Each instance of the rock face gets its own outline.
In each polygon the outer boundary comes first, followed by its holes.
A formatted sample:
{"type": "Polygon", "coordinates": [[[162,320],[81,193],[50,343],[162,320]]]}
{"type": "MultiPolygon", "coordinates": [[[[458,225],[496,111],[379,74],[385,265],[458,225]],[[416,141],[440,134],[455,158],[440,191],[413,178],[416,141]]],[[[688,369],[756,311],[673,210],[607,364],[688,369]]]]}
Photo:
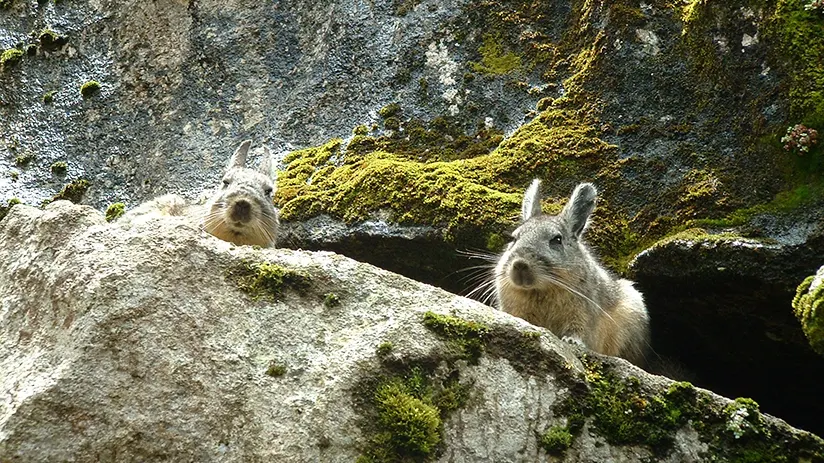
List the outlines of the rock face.
{"type": "Polygon", "coordinates": [[[742,399],[731,401],[685,384],[649,375],[623,361],[581,352],[547,332],[472,301],[335,254],[235,247],[212,237],[173,217],[130,226],[107,223],[98,211],[59,200],[42,210],[16,205],[0,223],[0,376],[5,399],[0,405],[0,461],[355,461],[533,461],[552,451],[562,461],[700,461],[760,455],[763,461],[824,461],[824,441],[759,412],[755,403],[742,399]]]}
{"type": "Polygon", "coordinates": [[[588,237],[608,266],[622,273],[636,254],[650,247],[630,268],[646,293],[660,353],[675,354],[709,386],[728,395],[752,395],[769,411],[822,435],[824,424],[808,412],[818,401],[821,361],[810,349],[789,307],[795,285],[823,263],[824,153],[820,145],[804,153],[785,151],[780,138],[797,122],[823,131],[824,27],[820,12],[805,9],[806,0],[663,1],[389,0],[364,2],[351,0],[254,2],[199,0],[184,2],[0,0],[0,76],[0,218],[13,197],[33,206],[56,198],[82,202],[100,210],[118,200],[130,208],[155,195],[174,192],[191,198],[215,184],[232,149],[242,138],[269,145],[281,162],[277,200],[284,222],[283,243],[293,248],[332,250],[454,291],[467,290],[456,271],[474,264],[453,254],[456,249],[499,251],[517,213],[523,188],[536,176],[549,188],[544,211],[553,212],[579,181],[593,181],[602,193],[588,237]],[[691,227],[755,239],[756,246],[666,240],[670,235],[691,227]]]}

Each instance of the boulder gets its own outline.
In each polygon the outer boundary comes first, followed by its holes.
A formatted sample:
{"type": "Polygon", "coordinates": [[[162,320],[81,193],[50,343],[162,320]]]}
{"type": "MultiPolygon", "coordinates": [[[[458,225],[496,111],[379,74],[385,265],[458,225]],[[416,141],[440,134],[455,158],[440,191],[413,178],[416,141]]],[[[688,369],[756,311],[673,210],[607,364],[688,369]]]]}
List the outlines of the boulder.
{"type": "Polygon", "coordinates": [[[0,223],[0,375],[4,400],[0,404],[0,461],[284,461],[490,461],[532,461],[552,453],[560,461],[701,461],[759,455],[762,461],[824,461],[824,441],[759,411],[756,403],[745,398],[732,401],[693,386],[650,375],[620,359],[603,357],[561,342],[553,334],[478,303],[334,253],[236,247],[209,236],[181,218],[163,217],[137,224],[106,223],[102,213],[60,200],[42,210],[17,204],[0,223]]]}

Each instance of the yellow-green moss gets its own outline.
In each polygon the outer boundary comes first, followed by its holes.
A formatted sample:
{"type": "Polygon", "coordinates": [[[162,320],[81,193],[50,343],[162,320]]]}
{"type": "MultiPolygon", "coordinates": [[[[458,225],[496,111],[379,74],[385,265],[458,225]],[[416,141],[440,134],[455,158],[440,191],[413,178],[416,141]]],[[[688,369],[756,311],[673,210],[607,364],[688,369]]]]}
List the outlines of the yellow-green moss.
{"type": "Polygon", "coordinates": [[[50,104],[54,101],[54,96],[57,92],[57,90],[53,90],[44,94],[42,98],[42,102],[45,104],[50,104]]]}
{"type": "Polygon", "coordinates": [[[66,173],[68,166],[65,161],[57,161],[51,164],[50,169],[51,173],[55,175],[63,175],[66,173]]]}
{"type": "Polygon", "coordinates": [[[337,307],[341,304],[339,296],[333,293],[328,293],[324,295],[324,299],[323,303],[326,308],[332,308],[337,307]]]}
{"type": "Polygon", "coordinates": [[[20,154],[15,157],[15,164],[19,167],[24,167],[29,165],[35,158],[34,152],[27,152],[20,154]]]}
{"type": "Polygon", "coordinates": [[[68,38],[64,36],[60,35],[53,31],[49,29],[42,29],[38,37],[41,47],[46,50],[53,50],[58,48],[64,45],[68,42],[68,38]]]}
{"type": "Polygon", "coordinates": [[[540,436],[540,445],[549,453],[555,455],[562,455],[572,444],[574,437],[567,426],[551,426],[545,433],[540,436]]]}
{"type": "Polygon", "coordinates": [[[105,213],[105,217],[107,222],[111,222],[122,216],[125,212],[125,204],[121,202],[117,202],[112,204],[108,206],[105,213]]]}
{"type": "Polygon", "coordinates": [[[3,52],[0,56],[0,63],[4,68],[14,66],[20,62],[24,54],[23,50],[15,49],[8,49],[3,52]]]}
{"type": "Polygon", "coordinates": [[[80,93],[83,98],[90,98],[100,90],[101,85],[98,81],[92,80],[93,81],[88,81],[83,84],[80,88],[80,93]]]}
{"type": "Polygon", "coordinates": [[[295,220],[327,212],[349,222],[366,220],[374,210],[393,209],[395,222],[440,225],[446,227],[446,239],[454,242],[477,238],[478,233],[499,233],[510,226],[517,218],[523,190],[532,178],[558,178],[575,177],[613,155],[615,148],[598,139],[592,126],[584,121],[580,110],[553,108],[523,126],[491,153],[453,161],[418,162],[401,153],[369,149],[376,147],[374,138],[369,148],[362,149],[351,146],[344,151],[341,140],[333,140],[322,146],[294,152],[286,157],[287,168],[279,177],[277,202],[282,206],[281,213],[284,220],[295,220]]]}
{"type": "Polygon", "coordinates": [[[265,374],[272,377],[279,377],[285,375],[287,371],[287,367],[284,365],[279,363],[274,360],[272,360],[267,367],[265,374]]]}
{"type": "Polygon", "coordinates": [[[90,186],[90,181],[83,179],[78,179],[64,186],[59,193],[54,196],[50,201],[67,200],[75,203],[79,203],[90,186]]]}
{"type": "Polygon", "coordinates": [[[707,461],[786,463],[801,461],[817,461],[824,457],[824,441],[812,435],[795,433],[785,426],[769,424],[760,413],[756,402],[742,397],[721,407],[716,399],[685,382],[672,383],[667,389],[652,390],[633,377],[619,378],[601,363],[584,357],[586,390],[582,393],[572,394],[557,408],[556,413],[567,417],[570,433],[574,436],[578,434],[585,422],[590,422],[589,431],[601,436],[611,445],[640,445],[648,447],[656,457],[663,457],[670,454],[677,430],[690,425],[698,434],[700,439],[707,447],[705,454],[707,461]]]}
{"type": "Polygon", "coordinates": [[[394,345],[393,343],[389,341],[385,341],[378,345],[376,352],[379,356],[385,356],[391,353],[394,349],[394,345]]]}
{"type": "Polygon", "coordinates": [[[424,314],[423,322],[426,327],[443,337],[460,351],[468,359],[475,364],[484,350],[485,337],[489,332],[489,327],[482,323],[466,320],[451,316],[437,314],[433,312],[429,311],[424,314]]]}
{"type": "Polygon", "coordinates": [[[490,34],[486,34],[483,38],[483,43],[479,49],[482,59],[480,63],[471,63],[471,67],[475,72],[492,75],[503,75],[518,70],[521,66],[521,58],[516,54],[510,51],[505,51],[500,37],[490,34]]]}
{"type": "Polygon", "coordinates": [[[0,206],[0,220],[1,220],[6,216],[13,206],[14,206],[21,203],[20,199],[14,198],[10,198],[12,199],[9,199],[6,206],[0,206]]]}
{"type": "Polygon", "coordinates": [[[792,305],[796,317],[799,321],[812,349],[820,355],[824,356],[824,283],[819,283],[813,290],[809,290],[815,280],[815,276],[810,276],[801,283],[798,287],[792,305]]]}
{"type": "Polygon", "coordinates": [[[310,282],[310,277],[305,273],[289,269],[273,263],[253,263],[247,262],[231,270],[228,274],[236,283],[240,289],[248,294],[255,300],[277,300],[282,294],[286,288],[292,288],[301,291],[306,289],[310,282]]]}

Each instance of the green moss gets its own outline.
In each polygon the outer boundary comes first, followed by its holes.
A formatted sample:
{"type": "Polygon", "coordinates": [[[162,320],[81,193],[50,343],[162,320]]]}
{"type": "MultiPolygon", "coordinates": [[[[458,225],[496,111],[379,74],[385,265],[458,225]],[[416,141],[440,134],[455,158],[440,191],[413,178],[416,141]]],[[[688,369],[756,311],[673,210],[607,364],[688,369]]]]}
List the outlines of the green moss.
{"type": "Polygon", "coordinates": [[[68,166],[65,161],[57,161],[51,164],[50,169],[51,173],[55,175],[63,175],[66,173],[68,166]]]}
{"type": "Polygon", "coordinates": [[[353,134],[356,135],[366,136],[369,132],[368,128],[364,125],[357,125],[353,130],[353,134]]]}
{"type": "Polygon", "coordinates": [[[485,248],[490,251],[494,252],[498,252],[502,250],[507,243],[506,239],[498,233],[490,233],[487,239],[485,248]]]}
{"type": "Polygon", "coordinates": [[[613,445],[639,445],[648,447],[658,460],[671,452],[676,432],[684,426],[690,426],[698,433],[700,441],[708,447],[704,457],[709,461],[750,462],[774,462],[817,461],[824,457],[824,441],[812,435],[796,432],[781,424],[769,424],[760,413],[757,404],[750,399],[741,398],[722,406],[717,405],[717,399],[685,382],[674,383],[664,390],[653,390],[643,384],[636,378],[619,378],[612,373],[607,366],[584,357],[586,388],[581,392],[571,395],[556,409],[556,413],[567,416],[570,433],[575,437],[586,421],[590,421],[590,430],[613,445]]]}
{"type": "Polygon", "coordinates": [[[57,92],[57,90],[53,90],[46,93],[42,96],[42,102],[45,104],[50,104],[54,101],[54,96],[57,92]]]}
{"type": "Polygon", "coordinates": [[[378,346],[376,350],[377,354],[382,357],[387,355],[391,353],[394,349],[394,345],[393,343],[389,341],[384,341],[386,342],[383,342],[379,345],[378,346]]]}
{"type": "Polygon", "coordinates": [[[465,405],[469,397],[470,386],[459,384],[456,370],[444,377],[436,375],[430,367],[414,365],[405,367],[402,371],[383,376],[367,387],[364,420],[368,442],[357,461],[361,462],[382,463],[413,461],[431,461],[440,451],[443,438],[443,421],[449,414],[465,405]]]}
{"type": "Polygon", "coordinates": [[[98,81],[92,80],[93,81],[88,81],[83,84],[80,89],[81,96],[84,98],[90,98],[100,90],[101,85],[98,81]]]}
{"type": "Polygon", "coordinates": [[[286,374],[288,368],[284,365],[272,360],[267,367],[265,374],[272,377],[280,377],[286,374]]]}
{"type": "Polygon", "coordinates": [[[397,130],[400,128],[401,124],[400,120],[396,117],[389,117],[384,120],[384,127],[388,130],[397,130]]]}
{"type": "Polygon", "coordinates": [[[540,445],[549,453],[553,455],[562,455],[572,444],[574,437],[567,426],[553,426],[540,436],[540,445]]]}
{"type": "Polygon", "coordinates": [[[305,273],[289,269],[276,264],[267,262],[259,263],[246,262],[230,271],[229,275],[236,283],[240,289],[250,295],[253,300],[278,300],[286,288],[292,288],[302,292],[310,285],[310,277],[305,273]]]}
{"type": "Polygon", "coordinates": [[[438,314],[429,311],[424,314],[423,323],[428,328],[446,339],[462,353],[464,357],[468,359],[473,363],[477,362],[484,350],[484,343],[485,337],[489,332],[489,327],[484,324],[472,321],[464,320],[456,317],[438,314]]]}
{"type": "Polygon", "coordinates": [[[38,39],[42,48],[46,50],[54,50],[68,43],[68,38],[64,36],[60,35],[49,29],[44,29],[39,33],[38,39]]]}
{"type": "Polygon", "coordinates": [[[13,206],[17,205],[18,204],[22,204],[20,200],[16,198],[12,198],[10,199],[9,199],[6,206],[0,206],[0,220],[1,220],[6,216],[13,206]]]}
{"type": "Polygon", "coordinates": [[[0,9],[9,9],[13,6],[14,2],[14,0],[0,0],[0,9]]]}
{"type": "Polygon", "coordinates": [[[401,106],[397,103],[390,103],[380,109],[378,113],[383,119],[387,119],[393,117],[395,117],[399,115],[401,111],[401,106]]]}
{"type": "Polygon", "coordinates": [[[0,63],[4,68],[14,66],[18,64],[21,60],[24,54],[23,50],[15,49],[8,49],[3,52],[0,56],[0,63]]]}
{"type": "Polygon", "coordinates": [[[90,181],[83,179],[78,179],[64,186],[59,193],[54,196],[50,201],[67,200],[75,203],[79,203],[90,186],[90,181]]]}
{"type": "Polygon", "coordinates": [[[35,155],[31,152],[26,152],[15,157],[15,164],[19,167],[23,167],[27,166],[35,159],[35,155]]]}
{"type": "Polygon", "coordinates": [[[125,212],[125,204],[121,202],[110,204],[107,208],[105,215],[107,222],[111,222],[117,219],[122,216],[125,212]]]}
{"type": "Polygon", "coordinates": [[[815,276],[810,276],[801,283],[798,287],[792,305],[796,317],[799,321],[812,349],[820,355],[824,356],[824,284],[819,283],[814,289],[810,290],[815,279],[815,276]]]}
{"type": "Polygon", "coordinates": [[[341,304],[339,296],[333,293],[327,293],[324,297],[324,306],[327,308],[332,308],[337,307],[341,304]]]}
{"type": "Polygon", "coordinates": [[[483,44],[478,50],[482,58],[480,63],[470,63],[471,67],[475,72],[492,75],[503,75],[517,70],[521,68],[521,57],[510,51],[505,51],[500,37],[490,34],[486,34],[483,38],[483,44]]]}
{"type": "MultiPolygon", "coordinates": [[[[460,245],[485,246],[485,240],[478,243],[478,238],[501,232],[510,227],[519,211],[523,188],[535,177],[547,179],[578,177],[584,171],[614,155],[614,148],[597,138],[591,126],[581,120],[581,110],[552,108],[522,127],[489,154],[483,151],[501,141],[495,134],[487,138],[488,144],[466,144],[466,149],[479,148],[476,156],[471,150],[459,155],[472,157],[450,161],[439,161],[448,155],[436,144],[447,137],[429,135],[438,132],[435,120],[428,129],[422,126],[408,127],[404,132],[409,140],[375,139],[357,139],[344,151],[339,140],[333,140],[325,145],[294,152],[286,157],[287,168],[279,177],[278,201],[284,220],[295,220],[327,212],[348,222],[366,220],[374,210],[387,209],[395,211],[394,222],[439,225],[446,228],[446,239],[460,245]],[[416,138],[424,140],[422,149],[405,150],[416,138]]],[[[451,136],[454,143],[461,142],[460,137],[451,136]]],[[[484,133],[475,137],[483,142],[484,133]]]]}

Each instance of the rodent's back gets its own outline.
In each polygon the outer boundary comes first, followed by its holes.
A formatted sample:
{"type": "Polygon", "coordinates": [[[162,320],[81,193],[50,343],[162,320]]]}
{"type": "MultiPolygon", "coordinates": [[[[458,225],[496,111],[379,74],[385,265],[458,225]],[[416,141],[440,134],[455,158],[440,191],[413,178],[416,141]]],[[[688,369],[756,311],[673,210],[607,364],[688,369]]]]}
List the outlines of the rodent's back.
{"type": "Polygon", "coordinates": [[[582,239],[589,217],[594,209],[596,192],[591,184],[582,184],[577,187],[563,211],[557,216],[543,215],[540,208],[540,183],[537,179],[526,192],[522,207],[522,224],[513,234],[513,240],[499,258],[495,271],[496,294],[499,308],[532,323],[549,329],[559,337],[578,340],[594,351],[608,355],[623,357],[638,365],[643,365],[649,340],[649,322],[642,296],[628,280],[617,279],[602,267],[592,255],[582,239]]]}

